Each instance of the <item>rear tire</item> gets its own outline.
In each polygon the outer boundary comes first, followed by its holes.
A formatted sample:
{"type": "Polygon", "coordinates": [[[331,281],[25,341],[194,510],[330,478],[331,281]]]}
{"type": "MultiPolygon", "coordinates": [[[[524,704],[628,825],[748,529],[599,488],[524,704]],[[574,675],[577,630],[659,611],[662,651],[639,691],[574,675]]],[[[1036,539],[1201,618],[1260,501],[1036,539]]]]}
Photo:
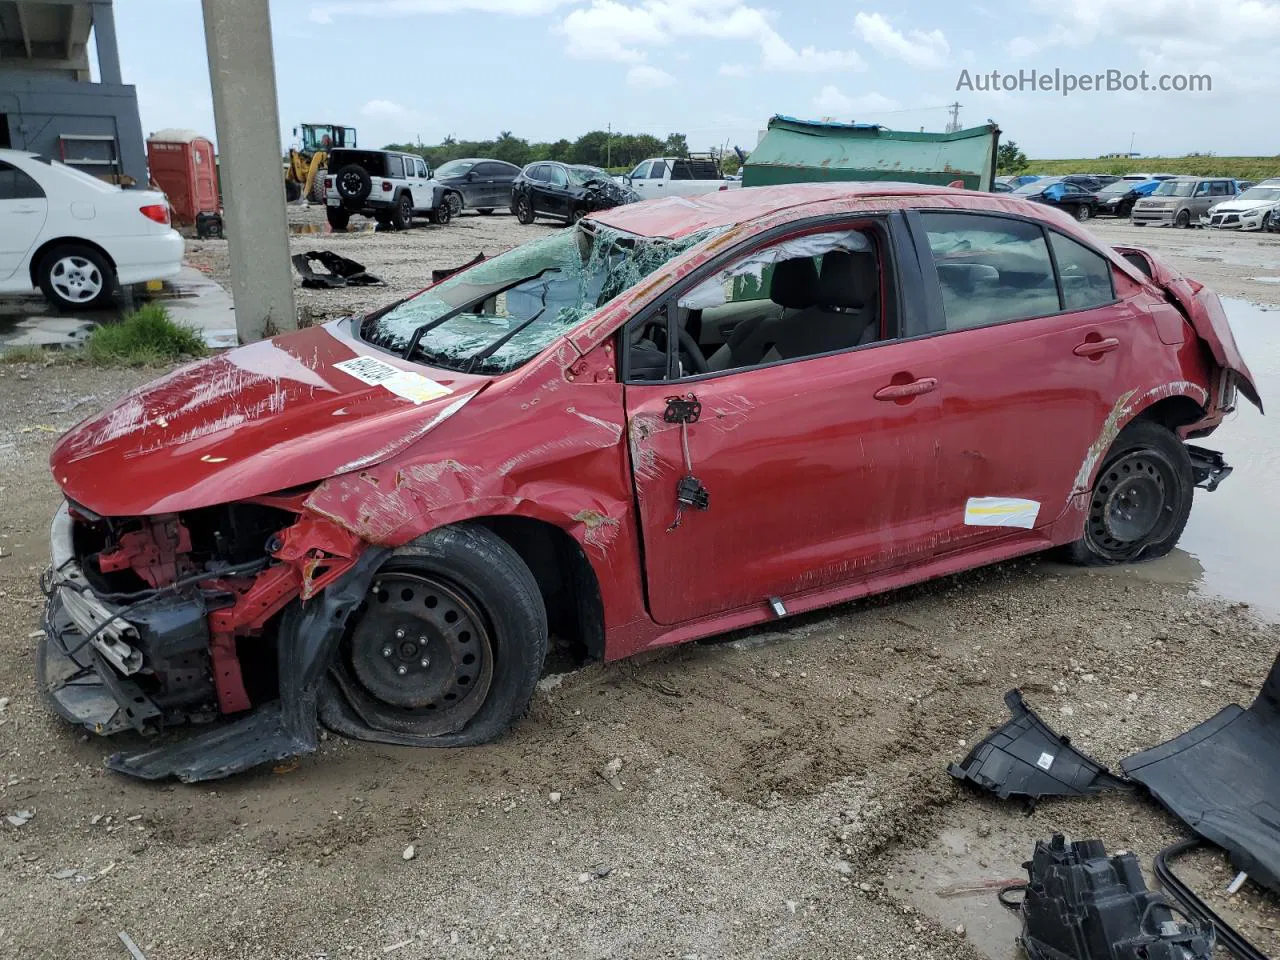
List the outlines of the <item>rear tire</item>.
{"type": "Polygon", "coordinates": [[[113,296],[116,284],[114,269],[103,255],[93,248],[77,244],[62,244],[44,254],[37,272],[38,283],[46,299],[57,308],[70,311],[91,309],[105,305],[113,296]]]}
{"type": "Polygon", "coordinates": [[[1075,212],[1075,217],[1078,221],[1083,222],[1089,220],[1092,215],[1092,209],[1086,204],[1077,205],[1075,212]]]}
{"type": "Polygon", "coordinates": [[[290,203],[294,203],[301,199],[302,187],[296,181],[288,180],[285,183],[286,202],[290,203]]]}
{"type": "Polygon", "coordinates": [[[451,197],[447,197],[442,200],[439,206],[429,214],[429,221],[438,225],[446,225],[451,221],[454,214],[454,205],[451,197]]]}
{"type": "Polygon", "coordinates": [[[380,569],[343,642],[335,668],[338,692],[371,730],[361,731],[371,739],[433,747],[460,747],[481,744],[497,738],[527,710],[546,657],[548,641],[547,615],[538,585],[527,565],[507,543],[483,526],[464,524],[439,528],[396,550],[380,569]]]}
{"type": "Polygon", "coordinates": [[[414,211],[414,204],[410,194],[404,193],[397,200],[391,212],[391,222],[397,230],[403,230],[411,227],[414,211]]]}
{"type": "Polygon", "coordinates": [[[535,217],[531,202],[527,196],[520,196],[515,203],[515,211],[518,222],[523,225],[528,225],[533,223],[535,217]]]}
{"type": "Polygon", "coordinates": [[[347,230],[351,215],[350,211],[340,208],[327,207],[326,214],[327,221],[332,230],[340,232],[347,230]]]}
{"type": "Polygon", "coordinates": [[[1136,420],[1119,433],[1094,481],[1083,538],[1067,546],[1068,560],[1081,565],[1104,565],[1155,559],[1167,555],[1175,547],[1189,518],[1194,492],[1194,478],[1189,454],[1180,439],[1166,427],[1151,420],[1136,420]]]}

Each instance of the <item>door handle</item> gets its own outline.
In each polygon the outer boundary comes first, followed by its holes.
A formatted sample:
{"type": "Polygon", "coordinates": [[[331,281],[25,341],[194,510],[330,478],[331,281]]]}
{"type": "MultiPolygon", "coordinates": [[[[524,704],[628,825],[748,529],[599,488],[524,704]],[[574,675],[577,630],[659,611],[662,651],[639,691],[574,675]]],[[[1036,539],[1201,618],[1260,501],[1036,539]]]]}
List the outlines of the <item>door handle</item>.
{"type": "Polygon", "coordinates": [[[921,378],[909,383],[897,384],[891,384],[881,388],[874,393],[875,399],[883,401],[893,401],[907,399],[933,391],[937,388],[937,378],[921,378]]]}
{"type": "Polygon", "coordinates": [[[1115,350],[1121,345],[1119,339],[1112,337],[1091,341],[1086,341],[1076,346],[1073,351],[1076,356],[1093,358],[1115,350]]]}

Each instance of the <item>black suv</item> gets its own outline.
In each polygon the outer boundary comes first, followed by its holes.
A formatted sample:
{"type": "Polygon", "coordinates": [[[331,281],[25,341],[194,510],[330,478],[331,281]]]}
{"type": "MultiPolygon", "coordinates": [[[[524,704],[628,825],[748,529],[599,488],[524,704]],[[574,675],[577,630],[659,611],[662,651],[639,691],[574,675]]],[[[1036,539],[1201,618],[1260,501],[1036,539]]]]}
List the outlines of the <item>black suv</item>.
{"type": "Polygon", "coordinates": [[[536,217],[549,217],[574,223],[591,213],[639,200],[639,194],[618,182],[604,170],[595,167],[554,162],[538,162],[527,165],[515,181],[511,191],[511,210],[522,224],[532,223],[536,217]]]}
{"type": "Polygon", "coordinates": [[[436,180],[455,191],[462,201],[461,206],[453,211],[455,215],[464,207],[477,210],[482,215],[492,214],[497,208],[510,206],[511,190],[514,182],[522,171],[518,166],[504,161],[479,158],[465,158],[448,161],[437,168],[434,175],[436,180]]]}
{"type": "Polygon", "coordinates": [[[335,149],[328,155],[329,172],[325,179],[326,212],[329,225],[336,230],[346,230],[351,215],[359,214],[376,219],[380,223],[402,229],[408,227],[416,215],[426,216],[433,223],[446,224],[461,205],[461,197],[453,190],[433,179],[423,158],[417,155],[386,151],[350,149],[335,149]]]}

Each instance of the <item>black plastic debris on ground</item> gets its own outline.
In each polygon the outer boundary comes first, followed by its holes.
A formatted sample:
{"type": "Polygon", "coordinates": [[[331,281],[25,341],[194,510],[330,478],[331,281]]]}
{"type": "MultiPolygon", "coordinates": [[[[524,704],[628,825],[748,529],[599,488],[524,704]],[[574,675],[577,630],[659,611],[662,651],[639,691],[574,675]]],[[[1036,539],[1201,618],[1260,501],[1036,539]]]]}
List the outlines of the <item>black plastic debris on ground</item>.
{"type": "Polygon", "coordinates": [[[1069,739],[1054,732],[1036,713],[1026,706],[1019,691],[1014,689],[1004,696],[1013,718],[976,745],[963,762],[949,765],[948,772],[954,777],[994,793],[1002,799],[1021,797],[1033,801],[1046,796],[1085,796],[1115,789],[1130,789],[1130,785],[1070,745],[1069,739]]]}
{"type": "Polygon", "coordinates": [[[477,256],[467,263],[456,267],[448,268],[441,268],[433,270],[431,276],[431,281],[433,285],[453,275],[485,261],[487,256],[481,251],[477,256]]]}
{"type": "Polygon", "coordinates": [[[332,288],[350,286],[375,285],[384,283],[381,279],[367,272],[363,265],[353,260],[329,251],[310,251],[294,255],[291,259],[294,266],[301,277],[301,285],[306,288],[332,288]],[[318,262],[326,272],[322,273],[316,271],[313,266],[313,262],[318,262]]]}
{"type": "Polygon", "coordinates": [[[1275,892],[1280,892],[1280,661],[1278,657],[1254,703],[1247,709],[1231,704],[1203,723],[1172,740],[1123,760],[1121,766],[1128,776],[1147,787],[1157,800],[1204,838],[1227,850],[1234,867],[1275,892]]]}
{"type": "Polygon", "coordinates": [[[1145,885],[1138,859],[1131,852],[1109,857],[1101,840],[1067,843],[1061,834],[1055,834],[1050,842],[1038,841],[1031,860],[1024,864],[1029,876],[1020,910],[1022,921],[1021,942],[1031,960],[1208,960],[1214,951],[1213,929],[1199,922],[1174,918],[1183,913],[1145,885]]]}

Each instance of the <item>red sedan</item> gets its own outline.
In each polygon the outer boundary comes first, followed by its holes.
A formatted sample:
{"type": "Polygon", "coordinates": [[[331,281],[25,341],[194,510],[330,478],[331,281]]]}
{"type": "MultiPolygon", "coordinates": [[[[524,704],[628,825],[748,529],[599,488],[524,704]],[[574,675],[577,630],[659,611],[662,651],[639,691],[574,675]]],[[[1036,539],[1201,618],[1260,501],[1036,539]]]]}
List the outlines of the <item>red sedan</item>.
{"type": "Polygon", "coordinates": [[[41,679],[57,712],[99,734],[219,720],[178,745],[109,760],[114,769],[145,777],[210,778],[314,748],[318,723],[352,737],[425,746],[471,745],[496,737],[527,709],[552,633],[609,660],[1058,546],[1079,563],[1117,563],[1162,556],[1179,540],[1198,485],[1212,490],[1230,470],[1218,454],[1186,442],[1215,430],[1241,394],[1260,402],[1216,295],[1139,249],[1108,249],[1063,214],[1005,196],[878,182],[740,190],[623,206],[464,270],[378,313],[261,341],[177,370],[71,430],[55,447],[51,469],[67,500],[54,522],[41,679]]]}

